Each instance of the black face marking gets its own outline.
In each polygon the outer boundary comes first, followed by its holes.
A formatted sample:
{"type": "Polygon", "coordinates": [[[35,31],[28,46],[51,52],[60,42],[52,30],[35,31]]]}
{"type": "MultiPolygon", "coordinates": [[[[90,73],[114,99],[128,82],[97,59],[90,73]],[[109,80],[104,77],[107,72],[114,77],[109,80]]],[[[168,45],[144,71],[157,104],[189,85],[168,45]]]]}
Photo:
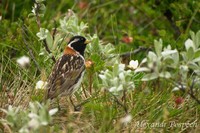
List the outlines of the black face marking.
{"type": "Polygon", "coordinates": [[[68,44],[69,45],[75,50],[81,54],[83,56],[84,56],[84,52],[86,47],[85,41],[87,40],[83,37],[81,36],[75,36],[71,38],[68,44]]]}

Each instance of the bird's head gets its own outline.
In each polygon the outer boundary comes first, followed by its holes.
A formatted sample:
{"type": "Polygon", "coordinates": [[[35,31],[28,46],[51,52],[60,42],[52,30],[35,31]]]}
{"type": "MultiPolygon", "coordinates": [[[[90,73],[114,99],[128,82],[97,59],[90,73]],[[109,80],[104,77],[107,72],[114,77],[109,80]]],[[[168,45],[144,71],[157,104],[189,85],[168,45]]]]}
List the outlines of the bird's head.
{"type": "Polygon", "coordinates": [[[86,47],[86,45],[90,42],[87,40],[82,36],[75,36],[73,37],[72,37],[68,43],[68,46],[72,48],[76,51],[78,52],[83,56],[84,56],[84,52],[86,47]]]}

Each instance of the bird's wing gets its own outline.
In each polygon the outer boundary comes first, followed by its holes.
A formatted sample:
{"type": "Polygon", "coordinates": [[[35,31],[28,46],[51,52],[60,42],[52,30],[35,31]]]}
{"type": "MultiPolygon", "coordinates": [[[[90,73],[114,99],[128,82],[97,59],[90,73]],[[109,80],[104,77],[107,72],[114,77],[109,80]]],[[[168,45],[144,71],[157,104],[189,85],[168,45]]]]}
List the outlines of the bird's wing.
{"type": "Polygon", "coordinates": [[[85,69],[84,60],[82,57],[75,55],[63,55],[56,63],[52,72],[49,78],[48,83],[48,91],[47,98],[51,98],[51,99],[63,93],[69,95],[73,92],[74,86],[78,81],[81,77],[85,69]]]}

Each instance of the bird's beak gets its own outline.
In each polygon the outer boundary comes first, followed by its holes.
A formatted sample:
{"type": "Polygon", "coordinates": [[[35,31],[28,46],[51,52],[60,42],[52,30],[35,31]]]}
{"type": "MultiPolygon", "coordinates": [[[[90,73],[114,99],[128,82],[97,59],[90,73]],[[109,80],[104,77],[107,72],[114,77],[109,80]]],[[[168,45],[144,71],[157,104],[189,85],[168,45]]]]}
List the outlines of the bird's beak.
{"type": "Polygon", "coordinates": [[[90,40],[87,40],[83,43],[86,44],[87,44],[91,42],[90,40]]]}

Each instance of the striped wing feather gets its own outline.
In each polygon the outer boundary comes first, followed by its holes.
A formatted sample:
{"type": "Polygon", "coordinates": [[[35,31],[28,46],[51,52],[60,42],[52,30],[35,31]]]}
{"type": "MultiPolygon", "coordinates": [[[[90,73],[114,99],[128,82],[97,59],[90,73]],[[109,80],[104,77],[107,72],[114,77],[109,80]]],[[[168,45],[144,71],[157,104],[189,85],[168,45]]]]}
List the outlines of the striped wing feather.
{"type": "Polygon", "coordinates": [[[84,60],[81,56],[75,55],[63,55],[56,63],[50,76],[48,80],[48,89],[47,98],[49,98],[51,99],[56,97],[61,94],[62,95],[70,95],[73,93],[75,84],[77,84],[79,79],[81,78],[82,72],[84,72],[85,69],[84,60]]]}

